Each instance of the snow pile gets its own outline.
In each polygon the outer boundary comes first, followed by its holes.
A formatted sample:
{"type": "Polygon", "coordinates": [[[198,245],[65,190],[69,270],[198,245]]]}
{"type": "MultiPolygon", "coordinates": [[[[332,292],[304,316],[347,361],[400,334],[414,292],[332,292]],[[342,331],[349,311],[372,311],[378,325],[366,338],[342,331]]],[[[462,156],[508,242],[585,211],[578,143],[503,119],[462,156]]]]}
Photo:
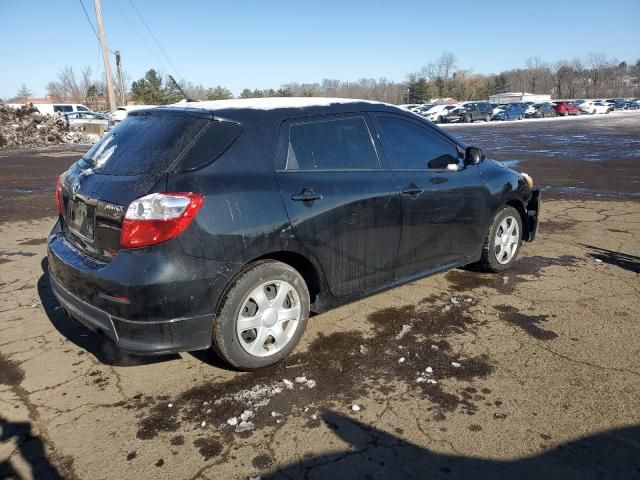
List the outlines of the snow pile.
{"type": "Polygon", "coordinates": [[[16,148],[45,146],[57,144],[93,144],[100,138],[96,135],[87,134],[80,129],[72,128],[60,117],[40,114],[32,104],[25,105],[15,109],[0,103],[0,148],[16,148]]]}

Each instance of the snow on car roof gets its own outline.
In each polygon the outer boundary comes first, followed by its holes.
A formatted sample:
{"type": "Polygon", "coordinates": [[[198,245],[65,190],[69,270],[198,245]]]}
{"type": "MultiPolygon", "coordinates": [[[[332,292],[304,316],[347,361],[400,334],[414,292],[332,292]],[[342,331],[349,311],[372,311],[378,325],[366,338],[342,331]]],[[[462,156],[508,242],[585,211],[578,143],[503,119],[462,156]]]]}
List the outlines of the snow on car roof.
{"type": "Polygon", "coordinates": [[[243,109],[270,110],[292,108],[299,108],[319,106],[327,106],[335,104],[365,103],[377,105],[386,105],[381,102],[354,99],[319,97],[266,97],[261,98],[239,99],[190,102],[182,101],[168,106],[175,107],[194,108],[210,110],[229,109],[243,109]]]}

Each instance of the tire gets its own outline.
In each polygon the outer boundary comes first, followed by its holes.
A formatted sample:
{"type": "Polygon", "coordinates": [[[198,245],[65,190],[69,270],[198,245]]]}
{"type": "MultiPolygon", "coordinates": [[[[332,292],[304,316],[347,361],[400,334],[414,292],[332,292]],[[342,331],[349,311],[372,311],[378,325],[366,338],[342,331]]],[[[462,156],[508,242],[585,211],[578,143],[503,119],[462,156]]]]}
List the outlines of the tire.
{"type": "Polygon", "coordinates": [[[523,229],[521,216],[515,208],[506,205],[497,211],[488,232],[483,246],[481,259],[476,265],[480,270],[490,272],[500,272],[508,269],[512,267],[516,260],[522,243],[522,235],[523,229]],[[501,263],[496,256],[496,251],[499,247],[496,243],[496,236],[502,227],[503,221],[509,218],[517,223],[517,241],[515,244],[515,249],[512,253],[508,261],[501,263]]]}
{"type": "Polygon", "coordinates": [[[444,120],[442,116],[440,116],[437,118],[435,123],[440,124],[440,123],[444,123],[444,120]]]}
{"type": "Polygon", "coordinates": [[[287,264],[272,260],[262,260],[249,265],[232,280],[222,296],[217,309],[213,327],[212,348],[222,359],[239,370],[253,370],[273,365],[287,356],[296,346],[303,334],[308,321],[310,299],[307,285],[299,272],[287,264]],[[250,323],[246,323],[249,328],[241,332],[242,326],[237,326],[241,318],[255,318],[261,326],[252,329],[250,323]],[[278,315],[282,313],[297,317],[290,320],[279,320],[278,315]],[[278,345],[272,331],[281,333],[282,344],[278,345]],[[280,291],[285,296],[281,307],[277,307],[280,291]],[[264,295],[253,295],[260,292],[264,295]],[[299,311],[296,316],[295,308],[299,311]]]}
{"type": "Polygon", "coordinates": [[[568,116],[569,113],[568,110],[566,110],[561,114],[564,116],[568,116]]]}
{"type": "Polygon", "coordinates": [[[488,113],[485,117],[485,122],[490,122],[491,118],[491,117],[488,113]]]}
{"type": "Polygon", "coordinates": [[[464,117],[464,122],[467,123],[471,123],[472,120],[470,116],[468,115],[464,117]]]}
{"type": "Polygon", "coordinates": [[[522,120],[523,119],[522,115],[519,115],[518,118],[518,120],[522,120]]]}

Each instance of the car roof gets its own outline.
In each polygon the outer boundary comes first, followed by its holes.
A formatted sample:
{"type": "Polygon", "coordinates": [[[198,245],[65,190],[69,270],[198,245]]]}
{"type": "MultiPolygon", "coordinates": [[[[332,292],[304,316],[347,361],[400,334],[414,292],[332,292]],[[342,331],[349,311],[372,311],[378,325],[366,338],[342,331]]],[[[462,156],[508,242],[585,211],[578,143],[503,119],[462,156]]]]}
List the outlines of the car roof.
{"type": "Polygon", "coordinates": [[[289,118],[304,117],[337,113],[352,113],[364,111],[382,111],[407,113],[407,111],[397,106],[380,102],[355,99],[316,97],[267,97],[263,98],[220,100],[195,102],[181,102],[159,108],[169,110],[181,110],[193,112],[209,113],[217,118],[241,121],[256,119],[284,120],[289,118]]]}

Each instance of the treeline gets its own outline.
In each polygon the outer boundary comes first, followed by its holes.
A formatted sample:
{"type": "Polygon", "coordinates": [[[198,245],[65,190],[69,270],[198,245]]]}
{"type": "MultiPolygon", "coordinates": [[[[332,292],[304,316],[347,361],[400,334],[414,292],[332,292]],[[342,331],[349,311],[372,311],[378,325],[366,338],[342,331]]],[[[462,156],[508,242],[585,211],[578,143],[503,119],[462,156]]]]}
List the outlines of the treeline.
{"type": "MultiPolygon", "coordinates": [[[[485,99],[494,94],[509,91],[549,94],[554,98],[593,98],[640,97],[640,58],[631,64],[610,58],[603,54],[590,54],[585,57],[551,63],[536,57],[526,59],[522,68],[515,68],[495,74],[479,74],[459,66],[456,56],[450,52],[445,52],[436,59],[415,72],[408,74],[406,81],[397,82],[386,79],[363,79],[352,81],[325,79],[317,83],[287,83],[276,89],[243,89],[238,98],[247,98],[281,96],[319,96],[367,99],[397,104],[408,103],[422,103],[439,98],[453,98],[460,101],[467,100],[485,99]]],[[[87,66],[78,77],[71,67],[67,67],[58,75],[58,79],[47,84],[48,94],[55,100],[69,99],[92,106],[104,97],[105,87],[104,82],[91,79],[91,71],[87,66]]],[[[164,104],[178,101],[184,97],[180,90],[168,76],[164,78],[158,71],[151,69],[141,78],[131,83],[128,97],[139,103],[150,104],[164,104]]],[[[232,92],[223,86],[207,87],[180,80],[179,85],[188,98],[196,100],[213,100],[234,98],[232,92]]]]}

